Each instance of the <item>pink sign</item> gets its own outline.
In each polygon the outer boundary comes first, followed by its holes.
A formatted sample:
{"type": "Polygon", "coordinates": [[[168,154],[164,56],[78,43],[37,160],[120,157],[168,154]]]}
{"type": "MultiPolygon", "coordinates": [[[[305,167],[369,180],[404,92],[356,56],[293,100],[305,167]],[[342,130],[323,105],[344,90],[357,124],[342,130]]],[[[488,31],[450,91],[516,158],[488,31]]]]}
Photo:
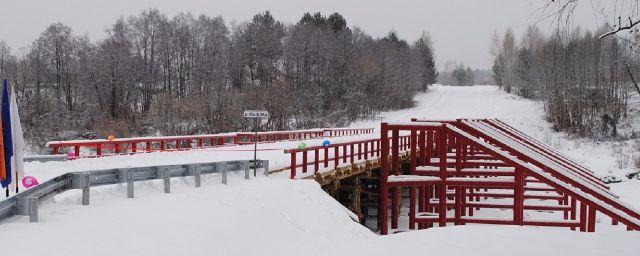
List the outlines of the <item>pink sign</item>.
{"type": "Polygon", "coordinates": [[[36,178],[32,176],[25,176],[24,178],[23,176],[22,183],[23,187],[27,188],[27,189],[37,185],[39,184],[36,178]]]}

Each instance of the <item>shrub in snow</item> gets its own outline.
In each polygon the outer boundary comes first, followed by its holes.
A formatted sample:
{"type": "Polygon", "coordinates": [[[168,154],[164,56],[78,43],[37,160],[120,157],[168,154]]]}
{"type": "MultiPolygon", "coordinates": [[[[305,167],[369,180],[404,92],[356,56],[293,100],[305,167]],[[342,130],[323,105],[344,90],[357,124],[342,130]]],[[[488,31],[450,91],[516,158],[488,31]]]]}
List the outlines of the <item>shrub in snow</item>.
{"type": "Polygon", "coordinates": [[[601,178],[600,178],[604,183],[608,184],[612,183],[616,183],[623,182],[621,181],[623,180],[618,177],[612,175],[608,175],[601,178]]]}

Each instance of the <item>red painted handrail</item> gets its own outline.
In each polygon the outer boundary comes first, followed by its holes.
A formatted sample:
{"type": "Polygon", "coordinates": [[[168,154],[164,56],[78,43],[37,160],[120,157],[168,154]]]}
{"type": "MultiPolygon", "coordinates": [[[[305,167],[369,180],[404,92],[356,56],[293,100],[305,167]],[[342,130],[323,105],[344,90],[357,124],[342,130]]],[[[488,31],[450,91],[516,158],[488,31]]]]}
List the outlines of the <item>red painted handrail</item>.
{"type": "MultiPolygon", "coordinates": [[[[290,165],[284,169],[290,169],[290,178],[295,180],[298,168],[302,168],[302,173],[307,173],[310,166],[316,174],[320,169],[321,163],[324,168],[328,168],[331,162],[334,169],[338,168],[340,162],[352,164],[359,160],[367,160],[371,157],[380,157],[380,150],[381,140],[377,137],[376,139],[358,140],[331,144],[327,146],[314,146],[301,149],[296,148],[285,150],[284,154],[290,154],[290,165]],[[313,152],[313,159],[308,159],[309,152],[313,152]],[[298,164],[298,156],[301,156],[301,162],[298,164]]],[[[400,144],[401,150],[408,150],[410,142],[409,135],[400,136],[400,144]]]]}
{"type": "MultiPolygon", "coordinates": [[[[76,157],[97,157],[118,154],[130,154],[159,151],[188,150],[195,148],[217,147],[228,145],[238,145],[249,144],[253,142],[255,137],[254,133],[246,132],[233,133],[200,135],[173,136],[153,137],[119,138],[110,141],[105,139],[91,140],[51,141],[45,145],[53,149],[53,154],[59,154],[62,148],[71,148],[74,152],[76,157]],[[81,155],[82,148],[88,148],[93,151],[95,151],[95,155],[81,155]]],[[[258,132],[258,141],[261,143],[276,142],[280,141],[309,139],[321,137],[327,137],[368,134],[373,133],[374,128],[327,128],[325,129],[299,130],[289,131],[280,131],[258,132]]]]}

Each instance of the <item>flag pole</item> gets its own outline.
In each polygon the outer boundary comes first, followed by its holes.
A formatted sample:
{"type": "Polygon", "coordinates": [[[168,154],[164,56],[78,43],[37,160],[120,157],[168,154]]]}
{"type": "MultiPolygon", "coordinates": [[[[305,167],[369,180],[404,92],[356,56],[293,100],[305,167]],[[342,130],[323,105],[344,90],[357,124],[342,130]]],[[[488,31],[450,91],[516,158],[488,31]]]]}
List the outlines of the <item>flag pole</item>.
{"type": "Polygon", "coordinates": [[[13,156],[12,133],[11,134],[10,106],[8,88],[8,80],[4,79],[3,83],[2,92],[2,106],[1,110],[0,119],[2,119],[2,148],[3,146],[2,155],[2,162],[0,165],[3,168],[5,180],[2,181],[2,185],[5,189],[6,197],[9,197],[10,191],[10,184],[12,183],[11,162],[10,163],[12,154],[13,156]]]}
{"type": "MultiPolygon", "coordinates": [[[[14,180],[15,180],[15,194],[18,194],[19,192],[19,172],[18,167],[20,167],[16,165],[14,168],[16,168],[14,180]]],[[[16,98],[14,99],[10,99],[17,101],[17,94],[14,92],[16,91],[15,84],[16,83],[12,83],[15,85],[12,87],[11,86],[13,85],[9,84],[11,95],[10,93],[10,97],[16,98]]],[[[17,114],[17,108],[15,109],[16,113],[14,114],[17,114]]],[[[18,123],[18,125],[21,125],[21,123],[18,123]]]]}
{"type": "MultiPolygon", "coordinates": [[[[6,161],[5,163],[4,146],[4,141],[1,135],[3,131],[3,127],[0,123],[0,181],[7,178],[7,175],[5,167],[6,161]]],[[[7,185],[5,192],[6,190],[6,197],[9,197],[9,190],[7,185]]],[[[7,82],[6,78],[3,82],[3,84],[7,83],[7,82]]],[[[0,120],[2,116],[1,111],[0,110],[0,120]]]]}

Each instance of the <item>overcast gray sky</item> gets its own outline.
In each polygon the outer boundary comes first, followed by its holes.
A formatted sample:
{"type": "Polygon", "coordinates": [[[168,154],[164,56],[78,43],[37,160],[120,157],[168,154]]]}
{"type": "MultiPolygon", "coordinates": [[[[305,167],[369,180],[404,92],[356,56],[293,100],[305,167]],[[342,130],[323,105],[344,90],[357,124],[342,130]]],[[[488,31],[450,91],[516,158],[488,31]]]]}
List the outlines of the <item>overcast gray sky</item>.
{"type": "MultiPolygon", "coordinates": [[[[374,36],[383,36],[391,30],[397,31],[402,38],[413,41],[424,31],[430,32],[433,40],[439,66],[448,61],[461,61],[473,68],[489,68],[491,63],[491,57],[488,50],[493,30],[503,31],[508,27],[513,28],[517,35],[521,35],[528,25],[539,21],[541,15],[535,11],[551,0],[397,0],[393,1],[371,0],[316,0],[312,1],[292,0],[116,0],[0,0],[0,38],[6,41],[15,52],[28,45],[50,24],[59,21],[71,26],[76,34],[88,34],[93,41],[104,38],[104,30],[119,17],[135,14],[146,8],[156,8],[170,16],[180,12],[190,12],[196,15],[201,14],[224,17],[228,24],[233,21],[239,22],[250,19],[254,14],[269,9],[276,18],[289,24],[297,22],[304,12],[320,12],[327,14],[338,12],[344,15],[350,27],[357,26],[374,36]]],[[[574,23],[586,28],[594,28],[600,25],[590,4],[585,4],[578,9],[574,23]]],[[[538,23],[544,31],[551,27],[548,22],[538,23]]]]}

